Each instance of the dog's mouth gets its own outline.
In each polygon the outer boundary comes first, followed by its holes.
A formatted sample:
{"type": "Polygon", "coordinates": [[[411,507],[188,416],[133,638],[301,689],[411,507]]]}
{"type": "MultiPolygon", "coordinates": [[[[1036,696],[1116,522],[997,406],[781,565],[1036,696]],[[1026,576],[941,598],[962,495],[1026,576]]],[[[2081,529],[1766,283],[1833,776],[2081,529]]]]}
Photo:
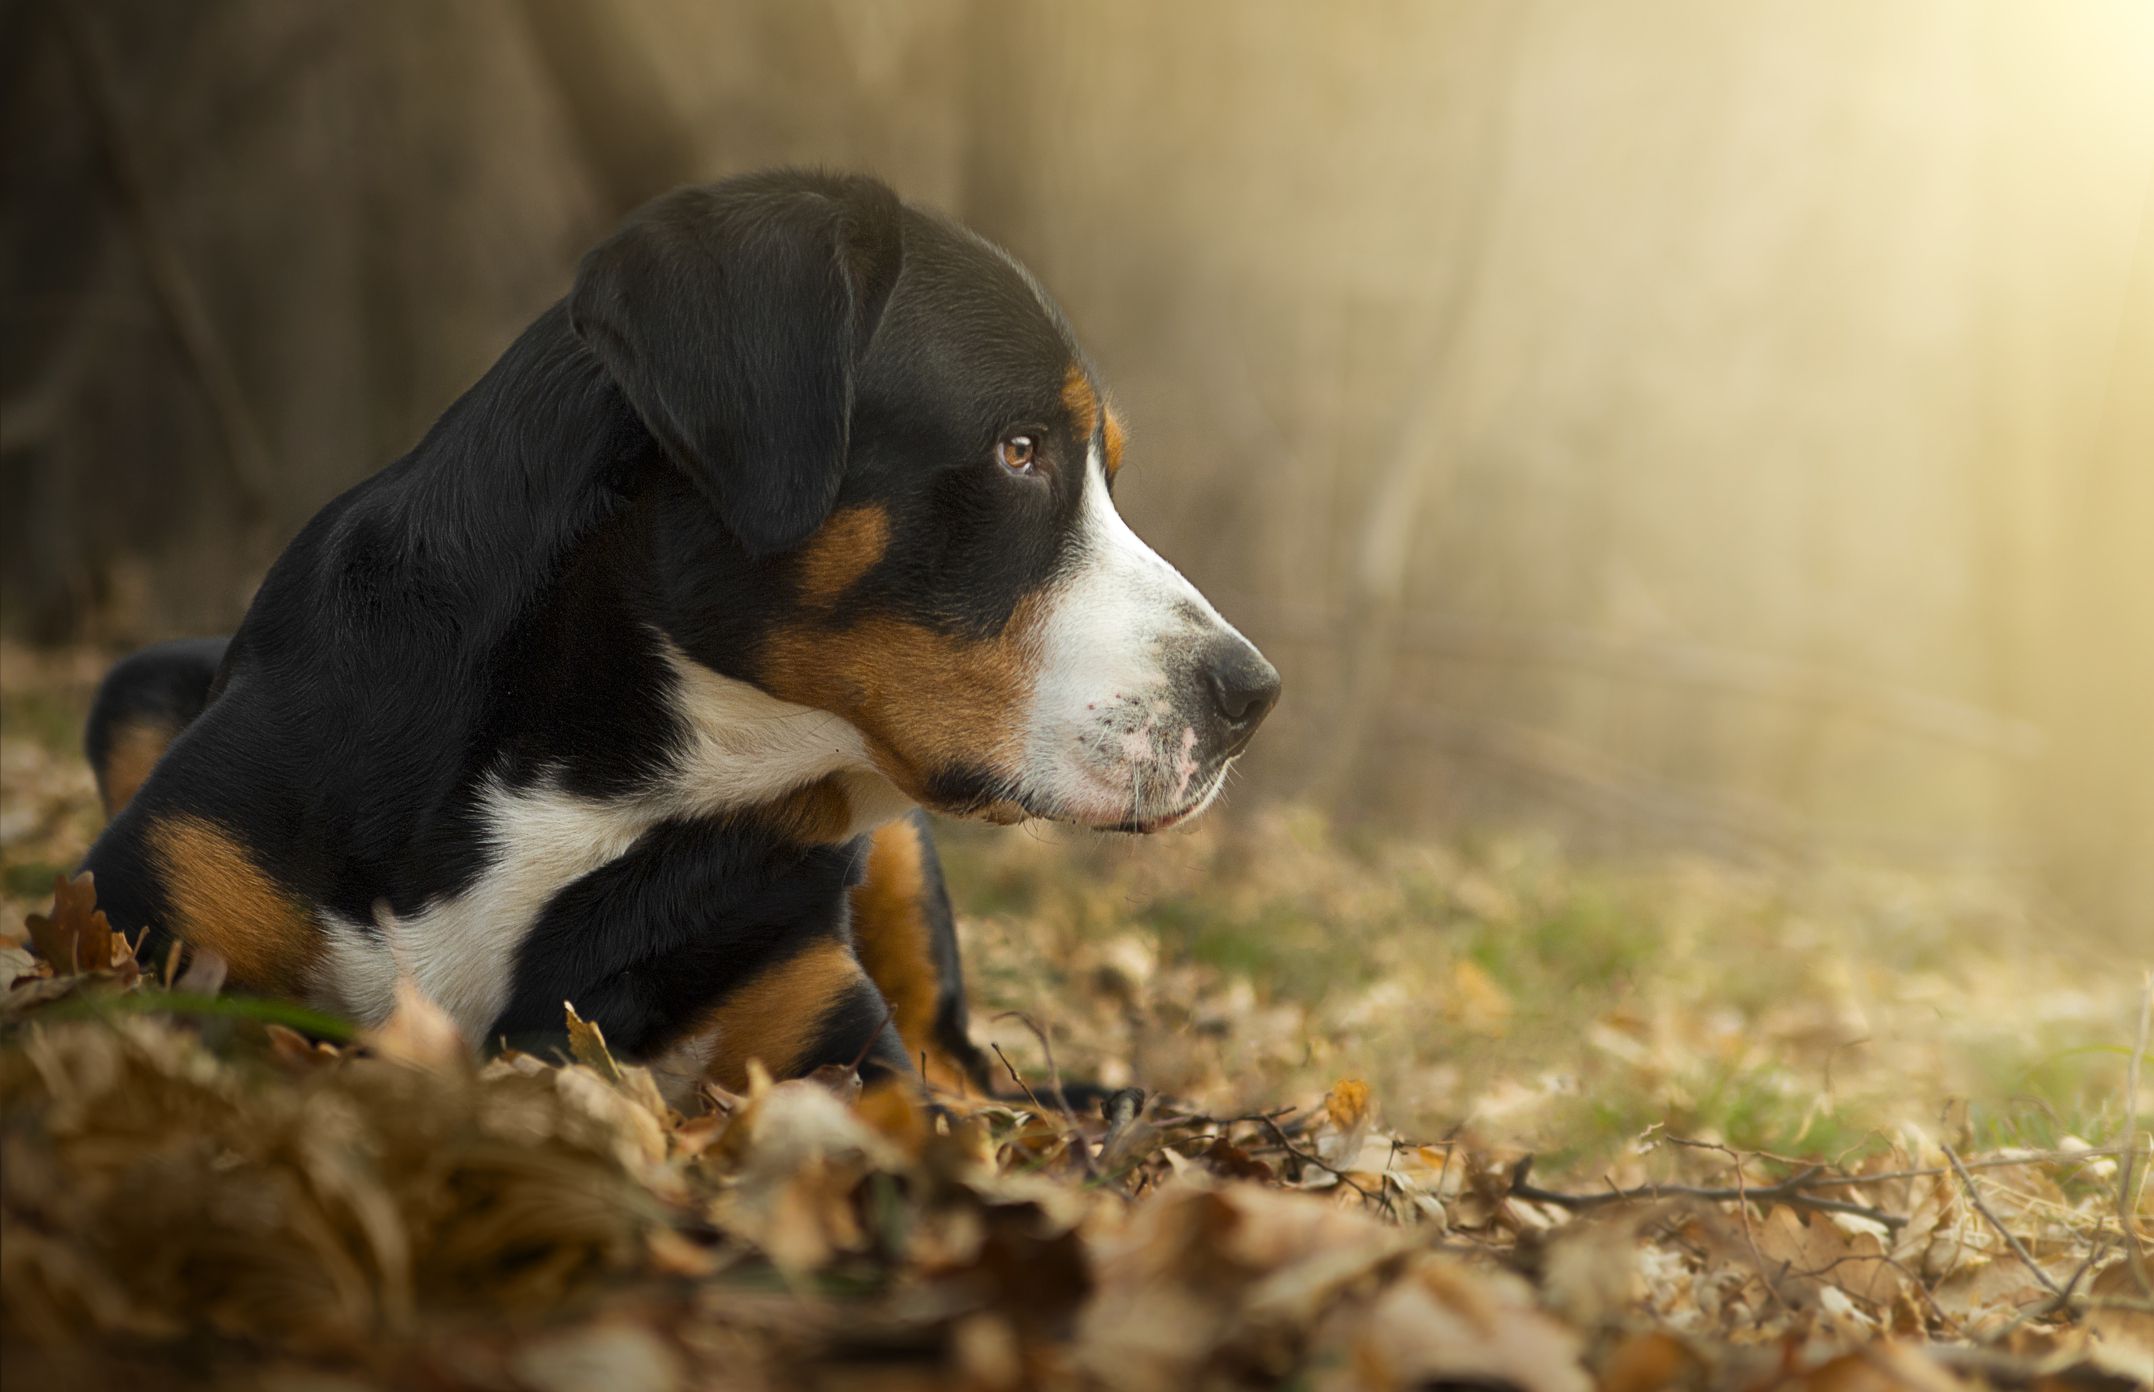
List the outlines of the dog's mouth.
{"type": "Polygon", "coordinates": [[[1151,835],[1194,821],[1216,801],[1226,782],[1233,761],[1225,759],[1205,778],[1198,782],[1196,794],[1165,810],[1155,810],[1130,803],[1106,814],[1055,816],[1052,820],[1071,822],[1097,830],[1136,835],[1151,835]]]}

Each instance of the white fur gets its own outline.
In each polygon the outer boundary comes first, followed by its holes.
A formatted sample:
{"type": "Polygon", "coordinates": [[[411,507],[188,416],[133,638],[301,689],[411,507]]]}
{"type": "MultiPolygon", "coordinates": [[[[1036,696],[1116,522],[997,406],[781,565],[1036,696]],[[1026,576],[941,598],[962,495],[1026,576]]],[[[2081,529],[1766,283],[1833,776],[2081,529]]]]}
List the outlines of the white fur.
{"type": "Polygon", "coordinates": [[[493,850],[492,862],[463,894],[429,904],[407,920],[374,933],[344,919],[328,921],[328,949],[316,982],[316,998],[363,1021],[376,1022],[388,1015],[398,970],[406,971],[475,1044],[508,1002],[517,950],[544,908],[565,886],[625,854],[640,837],[662,821],[718,814],[763,803],[824,777],[841,776],[855,821],[848,834],[869,830],[911,804],[872,767],[861,732],[837,715],[786,702],[692,662],[669,645],[666,654],[676,678],[675,702],[687,732],[667,777],[636,797],[602,800],[570,794],[550,779],[516,790],[493,778],[481,789],[481,812],[493,850]]]}
{"type": "Polygon", "coordinates": [[[1030,708],[1022,782],[1027,804],[1043,815],[1109,825],[1192,815],[1216,796],[1225,769],[1199,770],[1189,756],[1197,735],[1186,705],[1194,688],[1189,678],[1205,646],[1225,634],[1240,637],[1193,585],[1131,530],[1114,506],[1097,447],[1088,452],[1074,573],[1060,588],[1042,634],[1042,662],[1030,708]]]}

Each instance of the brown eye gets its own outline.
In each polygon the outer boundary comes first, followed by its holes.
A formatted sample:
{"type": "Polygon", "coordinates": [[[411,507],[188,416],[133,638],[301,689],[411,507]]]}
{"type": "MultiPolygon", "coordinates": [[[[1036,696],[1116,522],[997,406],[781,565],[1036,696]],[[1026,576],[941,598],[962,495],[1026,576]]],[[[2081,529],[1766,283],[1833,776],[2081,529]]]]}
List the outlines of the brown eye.
{"type": "Polygon", "coordinates": [[[1000,441],[996,447],[996,460],[1012,472],[1022,474],[1032,472],[1036,458],[1037,446],[1035,438],[1028,434],[1015,434],[1000,441]]]}

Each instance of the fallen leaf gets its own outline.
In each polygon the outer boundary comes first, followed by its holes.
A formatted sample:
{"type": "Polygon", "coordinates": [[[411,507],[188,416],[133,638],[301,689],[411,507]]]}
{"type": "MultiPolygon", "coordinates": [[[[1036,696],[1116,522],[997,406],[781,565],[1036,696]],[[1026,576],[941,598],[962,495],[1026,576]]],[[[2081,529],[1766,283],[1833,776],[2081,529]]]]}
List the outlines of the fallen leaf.
{"type": "Polygon", "coordinates": [[[55,876],[54,904],[49,915],[31,914],[24,919],[32,945],[59,976],[114,969],[123,959],[132,963],[132,954],[111,927],[104,912],[97,909],[93,875],[86,871],[73,876],[55,876]]]}
{"type": "Polygon", "coordinates": [[[1656,1330],[1633,1335],[1616,1343],[1600,1361],[1598,1392],[1693,1392],[1706,1386],[1709,1372],[1703,1361],[1682,1339],[1668,1332],[1656,1330]]]}
{"type": "Polygon", "coordinates": [[[580,1017],[572,1002],[564,1002],[566,1025],[572,1058],[609,1081],[619,1081],[621,1069],[611,1054],[601,1026],[580,1017]]]}
{"type": "Polygon", "coordinates": [[[538,1392],[586,1392],[602,1388],[609,1392],[671,1392],[683,1384],[680,1357],[650,1330],[623,1323],[608,1323],[542,1336],[516,1351],[511,1365],[519,1381],[538,1392]]]}
{"type": "Polygon", "coordinates": [[[2091,1353],[2097,1365],[2110,1372],[2137,1379],[2143,1385],[2154,1386],[2154,1312],[2105,1302],[2145,1300],[2146,1296],[2128,1262],[2117,1262],[2098,1274],[2087,1289],[2098,1303],[2087,1312],[2086,1323],[2095,1340],[2091,1353]]]}
{"type": "Polygon", "coordinates": [[[1417,1260],[1409,1277],[1393,1284],[1367,1304],[1344,1304],[1318,1339],[1313,1363],[1338,1369],[1316,1386],[1329,1389],[1383,1389],[1405,1387],[1505,1387],[1527,1392],[1589,1392],[1591,1382],[1582,1365],[1582,1349],[1576,1334],[1536,1308],[1530,1288],[1509,1273],[1470,1269],[1430,1254],[1417,1260]],[[1327,1360],[1325,1352],[1336,1348],[1345,1357],[1327,1360]]]}
{"type": "Polygon", "coordinates": [[[407,975],[400,975],[395,984],[393,1010],[379,1025],[362,1032],[361,1039],[376,1056],[415,1067],[437,1071],[463,1068],[470,1063],[470,1053],[454,1021],[407,975]]]}

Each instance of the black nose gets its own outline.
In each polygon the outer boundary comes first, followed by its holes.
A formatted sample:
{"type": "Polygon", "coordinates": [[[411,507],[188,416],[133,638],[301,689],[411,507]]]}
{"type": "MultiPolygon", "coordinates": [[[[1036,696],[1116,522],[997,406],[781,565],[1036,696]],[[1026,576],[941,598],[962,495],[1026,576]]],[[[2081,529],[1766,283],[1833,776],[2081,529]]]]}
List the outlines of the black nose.
{"type": "Polygon", "coordinates": [[[1278,672],[1253,646],[1236,636],[1216,643],[1207,655],[1205,673],[1217,713],[1223,718],[1227,754],[1236,753],[1245,746],[1276,703],[1280,693],[1281,681],[1278,672]]]}

